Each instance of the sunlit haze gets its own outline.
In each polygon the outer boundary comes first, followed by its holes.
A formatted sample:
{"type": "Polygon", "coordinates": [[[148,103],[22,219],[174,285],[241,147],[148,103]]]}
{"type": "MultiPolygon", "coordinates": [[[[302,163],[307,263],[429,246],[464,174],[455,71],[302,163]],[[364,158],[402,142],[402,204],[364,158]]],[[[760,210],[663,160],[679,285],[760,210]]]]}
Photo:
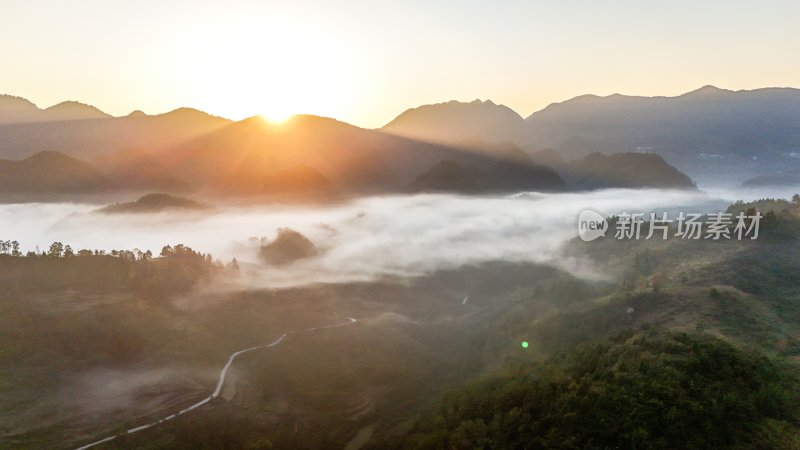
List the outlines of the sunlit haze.
{"type": "Polygon", "coordinates": [[[297,113],[331,116],[364,127],[380,127],[408,107],[449,100],[489,99],[508,105],[525,116],[549,104],[587,93],[600,94],[676,95],[709,83],[729,89],[800,85],[800,59],[785,56],[800,54],[800,36],[796,25],[800,4],[791,1],[743,2],[555,2],[551,1],[449,2],[391,2],[254,1],[204,2],[177,0],[129,2],[55,2],[8,0],[3,2],[0,53],[3,59],[0,83],[4,92],[25,97],[44,107],[66,100],[79,100],[118,116],[140,109],[153,115],[186,105],[237,120],[257,114],[278,121],[297,113]]]}
{"type": "Polygon", "coordinates": [[[274,0],[0,0],[0,449],[285,449],[406,450],[485,448],[800,449],[800,12],[800,0],[665,2],[622,0],[370,1],[274,0]]]}

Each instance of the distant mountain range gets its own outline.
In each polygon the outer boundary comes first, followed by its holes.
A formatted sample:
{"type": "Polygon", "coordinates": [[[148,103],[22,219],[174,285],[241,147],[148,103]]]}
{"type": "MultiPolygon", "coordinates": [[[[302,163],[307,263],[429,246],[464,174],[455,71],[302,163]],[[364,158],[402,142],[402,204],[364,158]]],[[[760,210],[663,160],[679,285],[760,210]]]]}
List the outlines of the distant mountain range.
{"type": "Polygon", "coordinates": [[[28,100],[23,98],[7,95],[0,95],[0,124],[13,123],[47,122],[77,120],[100,119],[112,117],[93,106],[73,101],[69,101],[63,102],[45,109],[40,108],[28,100]]]}
{"type": "Polygon", "coordinates": [[[800,89],[776,88],[735,91],[707,86],[676,97],[643,97],[614,94],[609,96],[584,95],[561,103],[555,103],[523,120],[506,107],[488,102],[457,103],[453,102],[424,106],[406,111],[383,128],[388,131],[423,140],[452,143],[482,141],[487,143],[512,142],[531,153],[547,149],[554,150],[564,160],[580,158],[592,153],[655,152],[677,168],[703,183],[737,184],[751,177],[782,169],[787,165],[800,166],[800,89]]]}
{"type": "Polygon", "coordinates": [[[587,190],[603,188],[634,188],[646,186],[656,188],[671,188],[694,189],[696,186],[690,178],[669,164],[660,156],[654,153],[619,153],[607,155],[599,153],[593,153],[563,166],[561,172],[569,184],[577,188],[587,190]]]}
{"type": "Polygon", "coordinates": [[[466,161],[458,161],[450,159],[444,159],[436,164],[430,169],[417,176],[415,180],[409,184],[408,189],[413,192],[443,192],[474,193],[536,191],[564,191],[570,189],[557,172],[547,167],[530,164],[521,164],[509,161],[498,161],[491,164],[483,164],[479,165],[466,161]]]}
{"type": "Polygon", "coordinates": [[[526,122],[520,115],[504,105],[498,105],[490,101],[475,100],[469,103],[453,101],[413,108],[404,112],[382,128],[386,132],[415,139],[465,146],[481,146],[502,143],[523,143],[526,139],[526,122]]]}
{"type": "Polygon", "coordinates": [[[20,159],[45,150],[54,150],[87,160],[115,152],[134,149],[152,152],[173,146],[228,125],[232,121],[189,108],[182,108],[163,114],[150,116],[140,112],[121,117],[113,117],[92,106],[76,102],[65,102],[47,109],[40,109],[27,100],[10,96],[0,96],[0,157],[20,159]]]}
{"type": "Polygon", "coordinates": [[[565,184],[554,170],[536,165],[522,152],[514,154],[499,151],[490,153],[414,140],[378,131],[359,128],[336,120],[313,116],[297,116],[281,126],[270,124],[257,117],[235,123],[161,153],[160,158],[178,176],[192,184],[210,186],[217,192],[246,193],[276,192],[297,194],[309,187],[316,192],[369,194],[406,191],[411,181],[443,160],[453,160],[490,173],[499,164],[525,171],[529,177],[512,179],[495,177],[485,186],[486,190],[513,191],[532,189],[551,191],[565,189],[565,184]]]}
{"type": "Polygon", "coordinates": [[[0,193],[43,194],[90,193],[108,190],[113,188],[113,183],[94,167],[89,164],[63,154],[51,151],[46,151],[38,153],[20,161],[0,160],[0,193]]]}
{"type": "Polygon", "coordinates": [[[733,92],[709,86],[675,97],[583,96],[552,105],[525,118],[506,107],[489,101],[449,102],[409,109],[380,129],[365,129],[332,119],[299,115],[283,125],[272,125],[256,117],[237,122],[187,108],[152,116],[136,111],[125,117],[113,117],[91,106],[68,101],[44,110],[19,97],[0,96],[0,155],[5,173],[1,190],[82,192],[122,189],[144,192],[206,192],[223,195],[329,196],[428,191],[499,192],[526,190],[558,191],[610,187],[653,187],[694,188],[693,178],[702,185],[717,182],[754,185],[794,182],[800,163],[800,89],[772,88],[733,92]]]}
{"type": "MultiPolygon", "coordinates": [[[[419,191],[419,186],[410,186],[417,176],[444,160],[452,160],[486,174],[479,186],[470,188],[469,192],[514,192],[522,190],[561,191],[568,187],[553,169],[536,165],[519,148],[495,149],[490,153],[418,141],[373,130],[362,129],[336,120],[313,116],[298,116],[281,125],[274,125],[256,117],[237,122],[226,122],[221,126],[171,145],[154,146],[153,150],[121,149],[130,131],[139,126],[133,121],[156,120],[157,127],[163,125],[163,117],[140,116],[51,123],[57,131],[70,130],[72,142],[113,139],[120,140],[108,151],[100,152],[96,141],[88,143],[89,152],[77,147],[68,154],[50,151],[37,153],[28,159],[7,162],[9,174],[23,166],[24,177],[6,177],[0,192],[19,194],[42,193],[102,193],[118,191],[159,192],[176,193],[190,191],[214,195],[264,195],[286,199],[310,198],[317,199],[357,195],[419,191]]],[[[34,126],[47,131],[47,123],[5,124],[6,130],[17,131],[34,126]]],[[[203,123],[211,116],[190,113],[203,123]]],[[[168,133],[161,142],[179,140],[168,133]]],[[[177,126],[176,134],[184,136],[189,133],[177,126]]]]}
{"type": "Polygon", "coordinates": [[[117,151],[113,153],[100,156],[90,161],[90,163],[108,177],[114,180],[116,184],[129,190],[149,191],[153,190],[177,193],[191,191],[193,187],[168,170],[162,160],[150,152],[134,149],[117,151]]]}

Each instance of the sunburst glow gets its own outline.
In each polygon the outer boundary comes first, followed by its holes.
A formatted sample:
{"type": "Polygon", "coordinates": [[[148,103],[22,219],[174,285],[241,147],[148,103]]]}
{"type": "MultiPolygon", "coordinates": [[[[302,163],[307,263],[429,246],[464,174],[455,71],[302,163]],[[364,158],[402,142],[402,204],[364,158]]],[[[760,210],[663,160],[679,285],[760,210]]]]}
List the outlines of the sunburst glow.
{"type": "Polygon", "coordinates": [[[264,122],[275,125],[280,125],[288,122],[291,118],[295,116],[295,113],[277,110],[266,113],[262,113],[258,115],[264,122]]]}
{"type": "MultiPolygon", "coordinates": [[[[202,109],[219,112],[224,116],[239,119],[259,115],[274,123],[281,123],[298,113],[335,117],[341,115],[357,89],[362,71],[353,59],[341,37],[327,32],[322,25],[305,27],[245,25],[237,22],[237,28],[214,34],[190,33],[196,41],[185,43],[185,36],[171,36],[168,47],[181,47],[163,49],[154,66],[162,66],[180,53],[181,64],[177,65],[182,73],[172,75],[187,81],[177,87],[193,97],[202,92],[202,109]],[[197,36],[201,36],[202,43],[196,42],[197,36]]],[[[196,26],[205,27],[203,22],[196,26]]]]}

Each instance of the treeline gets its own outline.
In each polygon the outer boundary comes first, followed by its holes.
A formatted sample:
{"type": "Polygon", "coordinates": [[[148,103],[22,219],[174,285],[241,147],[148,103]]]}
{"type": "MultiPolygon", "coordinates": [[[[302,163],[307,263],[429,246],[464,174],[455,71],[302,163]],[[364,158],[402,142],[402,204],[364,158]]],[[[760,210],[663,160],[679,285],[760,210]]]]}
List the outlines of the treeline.
{"type": "MultiPolygon", "coordinates": [[[[138,249],[128,250],[81,249],[76,251],[68,244],[57,241],[52,243],[45,251],[28,251],[24,256],[20,249],[19,241],[6,241],[0,240],[0,255],[20,257],[46,257],[57,258],[79,256],[109,256],[122,258],[134,261],[145,261],[153,258],[154,256],[151,250],[142,251],[138,249]]],[[[159,257],[165,258],[174,257],[202,258],[209,262],[218,265],[223,263],[219,260],[214,261],[211,254],[204,254],[182,244],[178,244],[174,246],[168,245],[162,247],[159,257]]],[[[239,266],[235,258],[228,264],[239,266]]]]}
{"type": "Polygon", "coordinates": [[[226,264],[209,254],[200,252],[182,244],[164,246],[157,257],[151,251],[83,249],[77,251],[61,242],[54,242],[44,251],[30,251],[22,255],[17,241],[0,241],[0,278],[7,292],[24,292],[71,288],[86,292],[128,292],[153,296],[162,296],[185,292],[201,280],[209,278],[213,275],[234,275],[238,273],[239,265],[235,258],[226,264]]]}

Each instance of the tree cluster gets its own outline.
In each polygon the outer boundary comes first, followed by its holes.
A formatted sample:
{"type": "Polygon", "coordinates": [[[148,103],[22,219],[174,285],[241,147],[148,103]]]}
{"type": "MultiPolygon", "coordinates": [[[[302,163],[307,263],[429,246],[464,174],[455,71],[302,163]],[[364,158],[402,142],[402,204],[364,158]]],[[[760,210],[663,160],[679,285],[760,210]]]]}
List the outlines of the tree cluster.
{"type": "Polygon", "coordinates": [[[406,448],[440,449],[449,448],[518,449],[580,448],[586,449],[628,448],[653,449],[698,448],[777,448],[783,438],[775,430],[797,421],[797,379],[784,367],[766,357],[740,350],[717,338],[701,335],[647,333],[639,336],[628,330],[612,339],[576,349],[544,364],[515,367],[445,395],[434,411],[421,421],[402,445],[406,448]]]}

